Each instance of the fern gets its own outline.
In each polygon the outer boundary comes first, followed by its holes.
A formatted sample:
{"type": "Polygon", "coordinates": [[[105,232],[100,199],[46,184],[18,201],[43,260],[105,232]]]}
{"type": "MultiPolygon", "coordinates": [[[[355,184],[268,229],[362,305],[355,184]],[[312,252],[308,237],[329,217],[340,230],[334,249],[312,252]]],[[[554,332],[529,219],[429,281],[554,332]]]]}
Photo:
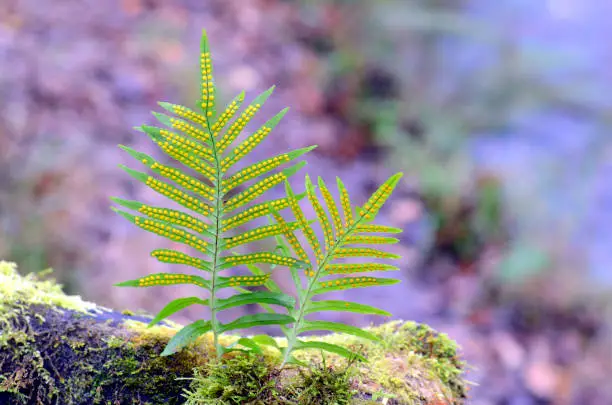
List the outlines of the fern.
{"type": "Polygon", "coordinates": [[[243,92],[231,101],[221,113],[217,113],[217,99],[208,41],[204,31],[201,44],[200,77],[200,99],[195,110],[169,103],[159,104],[173,115],[153,114],[165,127],[143,126],[138,129],[145,134],[176,162],[188,168],[192,173],[156,161],[153,157],[124,146],[119,146],[146,167],[149,174],[121,166],[131,176],[179,205],[183,209],[171,209],[118,198],[111,199],[124,209],[112,208],[138,227],[194,249],[198,256],[170,249],[159,249],[151,252],[151,256],[163,263],[187,265],[197,270],[198,274],[159,273],[117,284],[118,286],[151,287],[163,285],[192,284],[208,291],[208,298],[190,297],[176,299],[164,307],[151,322],[150,326],[194,304],[208,308],[209,317],[194,322],[184,327],[173,336],[161,355],[172,354],[204,333],[211,332],[218,357],[234,348],[219,345],[219,336],[224,332],[264,325],[293,323],[294,319],[287,314],[263,313],[243,316],[223,325],[218,318],[218,313],[229,308],[251,304],[273,304],[292,309],[296,300],[280,291],[251,292],[244,290],[227,298],[219,298],[220,290],[262,285],[269,280],[270,274],[234,276],[222,276],[224,270],[238,266],[265,263],[293,268],[304,267],[305,263],[292,257],[268,251],[239,255],[232,254],[231,249],[265,238],[274,237],[288,229],[297,230],[297,223],[259,227],[243,233],[231,234],[235,229],[256,219],[288,207],[296,197],[265,201],[255,205],[249,205],[256,199],[297,172],[306,162],[301,162],[279,170],[315,147],[291,151],[237,170],[236,165],[267,137],[285,113],[286,109],[271,118],[260,128],[241,142],[235,142],[272,92],[273,87],[259,95],[238,115],[245,96],[243,92]]]}
{"type": "MultiPolygon", "coordinates": [[[[299,340],[299,335],[311,331],[327,331],[345,333],[378,342],[378,337],[360,328],[336,322],[306,320],[305,316],[324,311],[349,312],[390,316],[389,313],[375,307],[341,300],[328,300],[314,301],[314,297],[333,291],[394,284],[400,281],[395,279],[370,277],[361,275],[363,273],[398,270],[397,267],[387,264],[370,262],[372,258],[379,259],[399,259],[399,256],[378,249],[367,247],[359,247],[354,245],[386,245],[396,243],[398,239],[386,236],[369,235],[372,233],[399,233],[400,229],[369,223],[374,220],[380,209],[392,192],[402,175],[398,173],[387,180],[369,199],[362,207],[353,207],[348,194],[341,180],[337,179],[341,200],[342,216],[325,182],[320,177],[318,181],[323,201],[320,200],[310,179],[306,176],[306,189],[308,200],[313,208],[319,223],[323,231],[324,243],[320,243],[306,218],[290,185],[286,182],[286,189],[290,208],[307,242],[315,257],[305,270],[306,278],[306,287],[295,269],[291,270],[297,291],[299,305],[289,310],[289,315],[296,320],[291,329],[283,328],[287,338],[287,347],[278,348],[283,354],[283,363],[301,363],[291,355],[297,350],[312,349],[324,350],[349,358],[365,359],[360,355],[340,346],[329,343],[299,340]],[[367,258],[364,263],[338,263],[343,258],[367,258]],[[338,275],[349,275],[349,277],[333,277],[338,275]]],[[[273,215],[277,223],[283,226],[284,236],[298,258],[305,262],[309,261],[307,253],[295,235],[294,230],[276,210],[273,215]]]]}
{"type": "Polygon", "coordinates": [[[237,141],[245,128],[271,94],[273,87],[259,95],[239,114],[246,95],[240,92],[219,114],[208,41],[204,32],[202,39],[201,55],[200,96],[196,109],[168,103],[159,104],[172,115],[153,113],[164,127],[142,125],[138,130],[144,133],[176,163],[180,163],[186,170],[160,163],[150,156],[123,145],[119,146],[146,167],[148,173],[121,166],[131,176],[177,204],[181,209],[172,209],[119,198],[111,198],[119,207],[111,208],[140,228],[191,248],[196,255],[170,249],[154,249],[150,255],[161,263],[186,265],[195,270],[197,274],[159,273],[120,283],[115,285],[143,288],[184,284],[195,285],[207,291],[205,298],[197,296],[176,299],[167,304],[150,322],[151,326],[192,305],[208,308],[208,317],[184,326],[170,340],[161,355],[170,355],[206,333],[211,333],[218,358],[232,350],[261,352],[261,345],[274,346],[283,353],[283,363],[299,363],[292,354],[296,351],[307,349],[325,350],[349,358],[365,359],[347,348],[327,343],[298,339],[304,332],[321,330],[346,333],[370,340],[379,340],[376,336],[360,328],[335,322],[306,320],[306,316],[324,311],[342,311],[389,316],[388,312],[371,306],[339,300],[313,300],[317,296],[336,290],[395,284],[400,280],[365,276],[361,273],[398,270],[393,265],[375,262],[371,259],[396,259],[400,257],[370,246],[395,244],[398,239],[379,234],[398,233],[399,229],[371,223],[399,181],[401,174],[394,175],[381,186],[362,207],[354,207],[342,182],[337,179],[340,202],[338,206],[326,184],[319,178],[320,199],[310,179],[306,176],[306,193],[296,195],[287,180],[304,166],[305,162],[292,163],[315,146],[283,153],[241,168],[235,168],[257,145],[264,141],[286,112],[282,110],[241,142],[237,141]],[[265,335],[239,338],[233,345],[223,347],[218,337],[226,332],[263,325],[278,325],[287,337],[287,347],[279,347],[274,339],[265,335]],[[257,264],[288,267],[297,289],[297,299],[285,294],[257,264]],[[228,323],[219,322],[220,311],[249,304],[260,304],[267,312],[242,316],[228,323]],[[238,254],[234,249],[266,238],[276,238],[278,245],[276,250],[238,254]],[[287,193],[284,198],[253,203],[269,190],[283,182],[287,193]],[[237,229],[265,216],[276,219],[269,224],[242,231],[237,229]],[[316,219],[308,220],[298,203],[305,197],[315,211],[316,219]],[[252,273],[238,276],[224,275],[225,270],[239,266],[247,267],[252,273]],[[294,233],[302,231],[308,246],[314,255],[314,261],[294,233]],[[323,243],[319,241],[312,226],[316,221],[323,230],[323,243]],[[295,220],[289,222],[280,214],[289,208],[295,220]],[[345,258],[367,258],[363,263],[345,263],[345,258]],[[269,290],[252,292],[247,287],[264,285],[269,290]],[[236,293],[221,299],[220,290],[230,289],[236,293]],[[288,313],[277,313],[270,305],[284,307],[288,313]],[[305,270],[306,285],[298,270],[305,270]]]}

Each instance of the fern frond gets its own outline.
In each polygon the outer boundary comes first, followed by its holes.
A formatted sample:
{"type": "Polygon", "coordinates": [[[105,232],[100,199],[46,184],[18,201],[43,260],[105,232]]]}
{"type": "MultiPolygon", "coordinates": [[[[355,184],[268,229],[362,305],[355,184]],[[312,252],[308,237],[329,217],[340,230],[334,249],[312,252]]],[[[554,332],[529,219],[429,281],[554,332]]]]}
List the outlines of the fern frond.
{"type": "MultiPolygon", "coordinates": [[[[307,287],[303,287],[301,279],[294,279],[300,300],[298,308],[289,313],[296,319],[291,330],[286,332],[288,345],[284,352],[284,364],[292,359],[291,352],[298,347],[297,338],[301,333],[316,330],[323,330],[346,333],[374,340],[379,338],[359,328],[333,322],[305,320],[305,315],[322,310],[357,312],[388,315],[387,312],[376,308],[343,301],[324,301],[314,302],[311,298],[326,293],[339,290],[396,284],[399,280],[385,278],[363,277],[343,277],[322,281],[323,277],[345,274],[353,274],[365,272],[398,270],[395,266],[377,263],[361,263],[357,264],[335,263],[337,259],[360,257],[380,259],[397,259],[401,256],[369,247],[343,247],[352,244],[394,244],[398,239],[379,236],[360,235],[358,230],[387,230],[387,228],[363,227],[364,223],[372,221],[397,184],[402,174],[391,176],[371,197],[362,208],[357,208],[355,217],[348,193],[341,181],[337,180],[344,220],[341,217],[335,201],[323,180],[319,179],[319,188],[325,202],[325,209],[316,195],[314,186],[307,175],[305,182],[307,196],[324,234],[325,246],[324,252],[295,197],[290,185],[286,182],[286,190],[291,210],[315,255],[317,263],[311,263],[306,270],[308,276],[307,287]]],[[[289,227],[284,226],[284,235],[297,256],[301,258],[306,255],[298,240],[289,227]]],[[[278,224],[285,225],[286,221],[278,214],[273,214],[278,224]]]]}
{"type": "MultiPolygon", "coordinates": [[[[270,274],[224,277],[219,274],[225,269],[262,263],[293,268],[304,268],[305,262],[277,252],[260,252],[228,257],[230,249],[270,237],[276,237],[284,232],[292,232],[302,225],[298,222],[269,225],[231,236],[225,233],[259,218],[289,207],[289,199],[270,200],[251,205],[253,201],[297,172],[306,163],[298,162],[281,170],[282,165],[297,160],[313,147],[285,152],[230,174],[229,170],[265,139],[287,111],[283,110],[241,142],[235,142],[272,92],[273,87],[258,96],[240,113],[245,97],[244,91],[233,98],[219,115],[216,110],[217,99],[208,41],[204,32],[201,44],[200,67],[200,98],[197,110],[161,101],[160,106],[170,114],[153,113],[163,127],[143,126],[137,129],[146,134],[167,155],[196,174],[189,175],[173,165],[161,164],[150,156],[127,147],[121,147],[146,167],[152,174],[144,173],[122,166],[126,172],[155,191],[179,204],[183,209],[169,209],[123,199],[112,199],[118,205],[143,215],[137,215],[112,207],[115,211],[136,225],[148,231],[196,249],[204,258],[168,249],[156,249],[150,254],[162,263],[187,265],[205,273],[207,277],[162,273],[123,283],[118,285],[142,287],[157,285],[196,284],[211,292],[208,299],[185,298],[176,300],[167,305],[154,320],[159,321],[190,305],[199,304],[206,306],[210,312],[210,320],[197,321],[178,332],[169,342],[164,353],[171,354],[205,331],[212,331],[218,356],[230,350],[219,346],[219,335],[227,331],[254,326],[273,324],[284,325],[294,321],[289,315],[263,314],[242,317],[224,325],[218,321],[218,312],[233,307],[251,304],[292,306],[295,300],[281,292],[247,292],[225,298],[218,296],[220,289],[239,289],[267,284],[270,274]],[[238,194],[227,195],[238,187],[244,187],[238,194]],[[230,216],[228,214],[239,209],[242,211],[230,216]],[[160,179],[168,179],[172,184],[160,179]]],[[[245,339],[244,343],[254,350],[256,343],[245,339]]]]}

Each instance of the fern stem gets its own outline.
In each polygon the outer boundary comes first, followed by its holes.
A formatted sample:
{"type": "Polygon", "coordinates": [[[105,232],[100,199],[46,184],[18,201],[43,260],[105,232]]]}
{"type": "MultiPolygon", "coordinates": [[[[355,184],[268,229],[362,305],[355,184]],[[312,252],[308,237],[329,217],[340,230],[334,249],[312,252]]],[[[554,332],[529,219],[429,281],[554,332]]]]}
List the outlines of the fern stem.
{"type": "Polygon", "coordinates": [[[210,137],[212,153],[215,161],[216,170],[215,177],[215,201],[213,215],[215,219],[214,230],[214,245],[211,270],[212,269],[210,304],[211,318],[211,327],[213,335],[213,341],[218,361],[220,360],[223,352],[219,344],[219,323],[217,317],[216,300],[216,296],[218,272],[218,264],[221,250],[220,245],[222,229],[223,204],[222,177],[221,163],[216,141],[211,129],[211,124],[208,115],[206,116],[207,131],[210,137]]]}
{"type": "Polygon", "coordinates": [[[306,292],[302,297],[300,301],[298,317],[294,317],[295,322],[293,327],[287,336],[287,344],[281,365],[281,367],[285,365],[288,360],[294,345],[296,343],[298,332],[302,325],[305,316],[306,304],[310,301],[313,288],[319,278],[321,272],[325,267],[335,253],[337,248],[341,246],[346,238],[352,234],[363,218],[359,218],[354,224],[347,228],[343,234],[339,239],[334,241],[333,247],[325,254],[324,258],[318,266],[314,276],[311,279],[308,285],[306,292]]]}

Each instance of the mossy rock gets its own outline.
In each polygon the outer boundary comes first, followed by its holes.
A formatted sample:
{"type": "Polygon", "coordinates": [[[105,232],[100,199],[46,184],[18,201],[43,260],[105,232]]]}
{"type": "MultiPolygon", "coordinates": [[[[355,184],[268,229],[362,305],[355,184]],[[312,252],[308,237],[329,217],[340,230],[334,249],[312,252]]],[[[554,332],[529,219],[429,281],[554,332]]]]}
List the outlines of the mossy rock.
{"type": "MultiPolygon", "coordinates": [[[[424,325],[408,322],[395,321],[368,329],[383,339],[382,345],[350,337],[335,335],[324,336],[324,341],[343,345],[361,353],[368,359],[368,363],[353,364],[347,371],[347,361],[329,354],[323,360],[318,352],[297,352],[296,358],[314,364],[310,372],[287,368],[279,370],[277,353],[265,352],[259,357],[240,355],[228,356],[221,365],[214,365],[211,338],[207,334],[184,350],[170,357],[159,356],[168,340],[181,326],[171,322],[148,328],[149,316],[111,310],[63,293],[60,287],[51,280],[43,280],[40,274],[21,277],[12,263],[0,262],[0,404],[199,404],[215,403],[290,404],[313,403],[328,404],[463,404],[466,399],[467,385],[462,376],[464,364],[457,356],[457,347],[454,341],[424,325]]],[[[223,339],[224,344],[231,344],[238,337],[228,336],[223,339]]],[[[277,341],[281,346],[284,341],[278,337],[277,341]]]]}

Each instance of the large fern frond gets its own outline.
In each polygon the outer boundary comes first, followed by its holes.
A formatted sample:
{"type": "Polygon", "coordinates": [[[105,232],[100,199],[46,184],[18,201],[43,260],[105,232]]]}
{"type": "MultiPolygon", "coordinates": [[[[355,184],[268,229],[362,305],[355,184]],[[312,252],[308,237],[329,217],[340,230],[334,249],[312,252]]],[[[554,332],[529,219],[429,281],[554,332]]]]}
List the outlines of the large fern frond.
{"type": "Polygon", "coordinates": [[[275,304],[292,309],[295,300],[281,292],[244,292],[225,298],[219,298],[220,289],[240,288],[265,284],[269,279],[269,275],[221,276],[222,272],[233,267],[263,263],[294,268],[305,268],[304,257],[295,258],[275,252],[266,251],[235,255],[229,250],[263,239],[294,231],[304,224],[299,221],[260,227],[237,234],[232,234],[236,228],[259,218],[286,208],[298,200],[297,196],[275,200],[265,200],[253,205],[262,195],[294,174],[303,166],[304,161],[285,167],[312,149],[312,147],[286,152],[236,170],[236,165],[264,140],[288,110],[282,110],[240,143],[235,144],[240,135],[273,92],[271,88],[259,95],[239,114],[240,108],[245,98],[244,92],[235,97],[221,113],[217,112],[217,90],[213,77],[213,69],[207,37],[204,32],[201,44],[200,73],[200,98],[195,109],[164,102],[159,105],[172,115],[154,113],[162,127],[144,125],[139,128],[165,153],[184,168],[162,164],[150,156],[125,146],[120,147],[145,166],[149,174],[121,166],[126,172],[158,193],[174,201],[181,209],[171,209],[118,198],[112,200],[122,208],[112,207],[115,211],[141,228],[192,248],[199,253],[195,256],[168,249],[157,249],[151,255],[160,262],[190,266],[203,275],[159,273],[118,284],[119,286],[150,287],[163,285],[192,284],[208,290],[208,298],[193,297],[181,298],[168,303],[151,322],[156,323],[191,305],[208,307],[209,319],[197,321],[185,327],[170,340],[163,354],[171,354],[203,333],[212,332],[216,349],[219,356],[229,349],[220,347],[218,338],[221,333],[254,326],[274,324],[285,325],[294,321],[292,316],[274,313],[247,315],[224,324],[217,319],[219,312],[229,308],[251,304],[275,304]]]}

